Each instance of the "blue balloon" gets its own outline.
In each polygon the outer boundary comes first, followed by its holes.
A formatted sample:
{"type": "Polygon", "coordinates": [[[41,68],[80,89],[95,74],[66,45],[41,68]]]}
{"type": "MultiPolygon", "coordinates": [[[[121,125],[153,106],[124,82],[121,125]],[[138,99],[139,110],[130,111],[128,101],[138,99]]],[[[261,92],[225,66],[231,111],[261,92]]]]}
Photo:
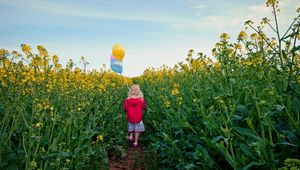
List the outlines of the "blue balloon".
{"type": "Polygon", "coordinates": [[[113,71],[121,74],[122,73],[123,67],[122,62],[116,59],[112,59],[111,62],[111,68],[113,71]]]}

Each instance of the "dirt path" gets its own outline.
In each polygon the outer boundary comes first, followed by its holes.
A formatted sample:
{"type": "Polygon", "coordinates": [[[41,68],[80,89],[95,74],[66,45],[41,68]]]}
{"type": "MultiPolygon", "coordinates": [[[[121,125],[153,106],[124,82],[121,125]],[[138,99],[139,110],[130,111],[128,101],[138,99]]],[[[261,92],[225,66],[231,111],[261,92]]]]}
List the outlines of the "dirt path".
{"type": "Polygon", "coordinates": [[[144,159],[145,158],[143,149],[141,146],[135,147],[129,146],[127,149],[125,158],[119,159],[115,159],[109,160],[110,170],[141,170],[143,166],[142,164],[144,159]]]}

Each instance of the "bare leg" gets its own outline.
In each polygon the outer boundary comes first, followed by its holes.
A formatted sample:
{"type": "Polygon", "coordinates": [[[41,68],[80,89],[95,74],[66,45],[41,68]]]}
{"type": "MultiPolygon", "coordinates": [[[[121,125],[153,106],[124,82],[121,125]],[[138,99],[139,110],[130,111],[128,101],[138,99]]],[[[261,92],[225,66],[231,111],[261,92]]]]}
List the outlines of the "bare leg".
{"type": "Polygon", "coordinates": [[[129,140],[131,141],[133,138],[133,133],[131,131],[129,135],[129,140]]]}
{"type": "Polygon", "coordinates": [[[135,140],[134,145],[137,145],[138,144],[139,134],[141,132],[135,132],[135,140]]]}

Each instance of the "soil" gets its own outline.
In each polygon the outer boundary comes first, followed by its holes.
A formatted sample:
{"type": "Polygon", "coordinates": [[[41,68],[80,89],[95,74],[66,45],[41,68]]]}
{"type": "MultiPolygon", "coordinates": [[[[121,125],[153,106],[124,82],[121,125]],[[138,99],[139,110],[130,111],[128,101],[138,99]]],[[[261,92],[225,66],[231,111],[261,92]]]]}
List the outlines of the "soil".
{"type": "Polygon", "coordinates": [[[144,157],[144,152],[142,146],[133,147],[132,145],[128,146],[126,153],[126,156],[123,158],[113,158],[109,160],[109,162],[110,170],[140,170],[144,169],[143,167],[143,163],[145,156],[144,157]]]}

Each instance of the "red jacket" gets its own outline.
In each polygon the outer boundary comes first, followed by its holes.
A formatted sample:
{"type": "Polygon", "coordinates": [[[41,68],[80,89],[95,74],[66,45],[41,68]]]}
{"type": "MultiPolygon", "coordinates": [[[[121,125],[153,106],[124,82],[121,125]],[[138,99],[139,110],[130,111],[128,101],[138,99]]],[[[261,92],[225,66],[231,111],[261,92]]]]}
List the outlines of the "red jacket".
{"type": "Polygon", "coordinates": [[[124,102],[124,108],[127,114],[127,121],[130,123],[139,123],[142,119],[143,115],[142,110],[146,107],[146,103],[145,103],[144,99],[140,98],[127,98],[124,102]]]}

